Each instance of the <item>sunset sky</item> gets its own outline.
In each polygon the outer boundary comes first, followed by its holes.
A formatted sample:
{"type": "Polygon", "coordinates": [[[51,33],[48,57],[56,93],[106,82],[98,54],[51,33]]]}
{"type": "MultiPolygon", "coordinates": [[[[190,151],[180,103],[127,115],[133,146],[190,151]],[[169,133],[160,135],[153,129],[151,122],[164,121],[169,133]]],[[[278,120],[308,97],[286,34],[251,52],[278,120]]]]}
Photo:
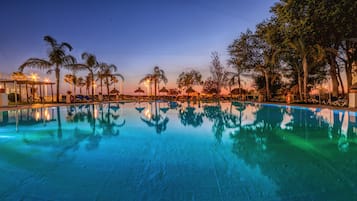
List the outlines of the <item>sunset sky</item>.
{"type": "MultiPolygon", "coordinates": [[[[19,1],[14,0],[10,1],[2,1],[0,9],[0,73],[9,74],[14,71],[27,59],[31,57],[46,58],[46,51],[48,47],[42,37],[49,34],[60,42],[66,41],[75,49],[70,53],[79,59],[82,52],[94,53],[100,61],[115,64],[126,78],[124,93],[131,94],[138,85],[138,81],[146,74],[151,72],[155,64],[166,71],[169,80],[168,88],[175,87],[178,74],[184,70],[193,68],[199,70],[206,79],[209,75],[210,55],[213,51],[219,52],[223,64],[226,64],[228,45],[243,32],[248,28],[254,30],[255,25],[270,16],[269,10],[276,0],[252,0],[248,1],[238,0],[157,0],[137,1],[133,0],[117,1],[93,1],[89,0],[63,1],[47,1],[43,0],[19,1]]],[[[47,77],[54,81],[54,75],[46,75],[42,74],[41,78],[47,77]]],[[[25,69],[25,73],[35,72],[42,73],[38,70],[25,69]]],[[[62,81],[61,86],[63,91],[68,85],[62,81]]],[[[69,73],[65,70],[61,70],[62,75],[69,73]]]]}

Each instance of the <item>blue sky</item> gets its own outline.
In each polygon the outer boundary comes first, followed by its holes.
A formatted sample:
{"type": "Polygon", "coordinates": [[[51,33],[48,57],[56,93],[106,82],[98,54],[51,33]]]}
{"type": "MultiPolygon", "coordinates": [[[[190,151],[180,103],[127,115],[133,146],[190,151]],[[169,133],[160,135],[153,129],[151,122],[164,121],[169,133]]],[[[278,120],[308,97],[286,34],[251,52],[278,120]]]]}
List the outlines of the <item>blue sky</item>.
{"type": "MultiPolygon", "coordinates": [[[[50,35],[60,42],[64,41],[70,43],[75,49],[70,53],[78,58],[83,51],[97,54],[98,60],[117,65],[120,71],[126,78],[126,92],[128,93],[138,86],[138,82],[146,73],[150,73],[154,66],[158,65],[168,73],[169,82],[168,87],[174,86],[178,74],[184,70],[194,68],[200,70],[207,78],[209,70],[210,52],[218,51],[224,64],[227,57],[227,46],[237,37],[248,28],[254,29],[255,25],[270,16],[269,9],[276,1],[272,0],[182,0],[112,1],[97,1],[85,0],[63,1],[48,1],[44,0],[2,1],[0,9],[0,72],[11,73],[29,57],[46,58],[47,45],[43,40],[43,35],[50,35]]],[[[63,70],[62,75],[69,73],[63,70]]],[[[29,68],[26,72],[33,72],[29,68]]]]}

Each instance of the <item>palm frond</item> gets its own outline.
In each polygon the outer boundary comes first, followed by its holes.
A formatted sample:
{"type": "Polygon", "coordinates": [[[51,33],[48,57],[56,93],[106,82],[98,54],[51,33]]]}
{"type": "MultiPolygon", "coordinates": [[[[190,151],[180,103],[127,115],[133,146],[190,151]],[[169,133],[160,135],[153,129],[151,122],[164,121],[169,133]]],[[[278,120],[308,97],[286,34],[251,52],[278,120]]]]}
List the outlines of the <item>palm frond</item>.
{"type": "Polygon", "coordinates": [[[78,63],[77,62],[75,57],[71,55],[67,55],[63,57],[63,64],[66,65],[70,65],[78,63]]]}
{"type": "Polygon", "coordinates": [[[119,73],[115,73],[117,74],[111,74],[114,76],[120,77],[122,80],[123,82],[125,80],[123,75],[119,73]]]}
{"type": "Polygon", "coordinates": [[[118,68],[117,67],[116,65],[112,64],[110,64],[109,67],[110,70],[113,70],[113,72],[116,72],[118,68]]]}
{"type": "Polygon", "coordinates": [[[46,71],[46,74],[53,74],[51,73],[55,70],[53,69],[48,69],[50,70],[46,71]]]}
{"type": "Polygon", "coordinates": [[[85,70],[87,69],[87,66],[83,64],[66,64],[68,65],[64,65],[64,69],[65,68],[68,70],[75,72],[85,70]]]}
{"type": "Polygon", "coordinates": [[[44,40],[49,43],[52,47],[56,47],[57,45],[57,41],[52,37],[48,35],[46,35],[45,37],[44,35],[44,40]]]}
{"type": "Polygon", "coordinates": [[[52,63],[46,60],[42,59],[35,58],[31,58],[26,61],[18,68],[20,70],[18,71],[23,71],[25,67],[33,68],[37,68],[43,70],[47,70],[51,68],[52,67],[52,63]]]}
{"type": "Polygon", "coordinates": [[[73,48],[72,47],[69,43],[65,42],[62,42],[60,46],[58,47],[63,50],[64,47],[67,47],[69,51],[72,51],[73,48]]]}
{"type": "Polygon", "coordinates": [[[139,82],[139,84],[140,84],[146,81],[146,80],[150,80],[151,81],[153,77],[153,75],[152,74],[148,74],[144,76],[139,82]]]}

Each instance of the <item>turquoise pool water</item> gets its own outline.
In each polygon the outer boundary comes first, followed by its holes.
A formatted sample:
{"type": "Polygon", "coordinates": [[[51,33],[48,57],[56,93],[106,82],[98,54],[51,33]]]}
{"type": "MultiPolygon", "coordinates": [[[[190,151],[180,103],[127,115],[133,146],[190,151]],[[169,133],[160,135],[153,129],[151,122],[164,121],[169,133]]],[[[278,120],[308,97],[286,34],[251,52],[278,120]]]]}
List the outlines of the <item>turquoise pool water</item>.
{"type": "Polygon", "coordinates": [[[357,114],[354,112],[247,103],[227,102],[218,104],[214,103],[197,105],[184,103],[174,104],[160,103],[144,103],[88,105],[5,111],[0,113],[0,200],[151,200],[155,201],[192,200],[214,201],[261,200],[275,201],[298,200],[329,200],[348,201],[357,200],[357,114]]]}

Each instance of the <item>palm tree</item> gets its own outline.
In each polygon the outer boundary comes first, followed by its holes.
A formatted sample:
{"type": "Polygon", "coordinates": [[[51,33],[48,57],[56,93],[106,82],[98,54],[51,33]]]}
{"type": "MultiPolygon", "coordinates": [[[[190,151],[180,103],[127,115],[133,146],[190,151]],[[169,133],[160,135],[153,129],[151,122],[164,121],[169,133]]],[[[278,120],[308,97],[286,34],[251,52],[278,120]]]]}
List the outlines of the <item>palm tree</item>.
{"type": "Polygon", "coordinates": [[[43,70],[47,70],[48,73],[52,72],[52,70],[55,71],[56,83],[56,99],[57,103],[59,102],[60,76],[60,68],[66,65],[75,63],[75,58],[72,56],[67,54],[67,50],[71,51],[72,50],[72,46],[68,43],[65,42],[59,43],[53,38],[50,36],[45,36],[44,39],[50,46],[50,50],[48,52],[48,60],[36,58],[30,58],[22,64],[19,68],[20,71],[23,71],[25,67],[38,68],[43,70]]]}
{"type": "Polygon", "coordinates": [[[90,53],[84,52],[81,56],[82,60],[84,60],[84,63],[78,64],[80,63],[70,65],[70,68],[75,69],[81,70],[85,69],[89,71],[88,77],[89,77],[87,81],[91,80],[90,83],[91,83],[90,86],[92,87],[91,96],[92,94],[92,99],[94,102],[94,82],[95,84],[94,77],[95,71],[99,68],[99,64],[98,63],[95,55],[90,53]]]}
{"type": "Polygon", "coordinates": [[[99,67],[98,64],[96,57],[94,54],[92,54],[84,52],[81,56],[84,61],[85,59],[85,67],[89,72],[89,76],[91,80],[91,88],[92,100],[94,100],[94,74],[95,72],[98,68],[99,67]]]}
{"type": "Polygon", "coordinates": [[[71,74],[66,74],[64,77],[64,81],[70,85],[73,86],[73,92],[72,92],[74,95],[76,81],[77,77],[76,79],[75,75],[71,74]]]}
{"type": "Polygon", "coordinates": [[[78,77],[77,80],[77,86],[78,86],[80,90],[80,94],[82,95],[82,89],[85,85],[86,87],[86,83],[83,77],[78,77]]]}
{"type": "MultiPolygon", "coordinates": [[[[92,80],[93,82],[93,78],[89,73],[89,75],[85,77],[86,94],[87,95],[89,94],[89,90],[92,85],[92,89],[95,89],[94,88],[93,84],[92,80]]],[[[94,91],[92,90],[92,97],[94,97],[94,91]]]]}
{"type": "Polygon", "coordinates": [[[117,71],[117,66],[116,66],[113,64],[101,63],[100,66],[101,70],[99,74],[99,77],[101,81],[101,91],[102,89],[102,79],[106,85],[108,98],[110,101],[110,97],[109,86],[114,82],[110,81],[112,80],[112,77],[120,77],[124,82],[124,77],[122,74],[118,73],[113,73],[117,71]]]}
{"type": "Polygon", "coordinates": [[[153,72],[154,73],[148,74],[143,78],[141,79],[139,83],[145,82],[145,81],[149,80],[150,82],[154,82],[154,94],[156,100],[157,95],[158,85],[162,80],[165,84],[169,81],[168,80],[165,74],[164,70],[161,69],[157,66],[155,66],[153,72]]]}

